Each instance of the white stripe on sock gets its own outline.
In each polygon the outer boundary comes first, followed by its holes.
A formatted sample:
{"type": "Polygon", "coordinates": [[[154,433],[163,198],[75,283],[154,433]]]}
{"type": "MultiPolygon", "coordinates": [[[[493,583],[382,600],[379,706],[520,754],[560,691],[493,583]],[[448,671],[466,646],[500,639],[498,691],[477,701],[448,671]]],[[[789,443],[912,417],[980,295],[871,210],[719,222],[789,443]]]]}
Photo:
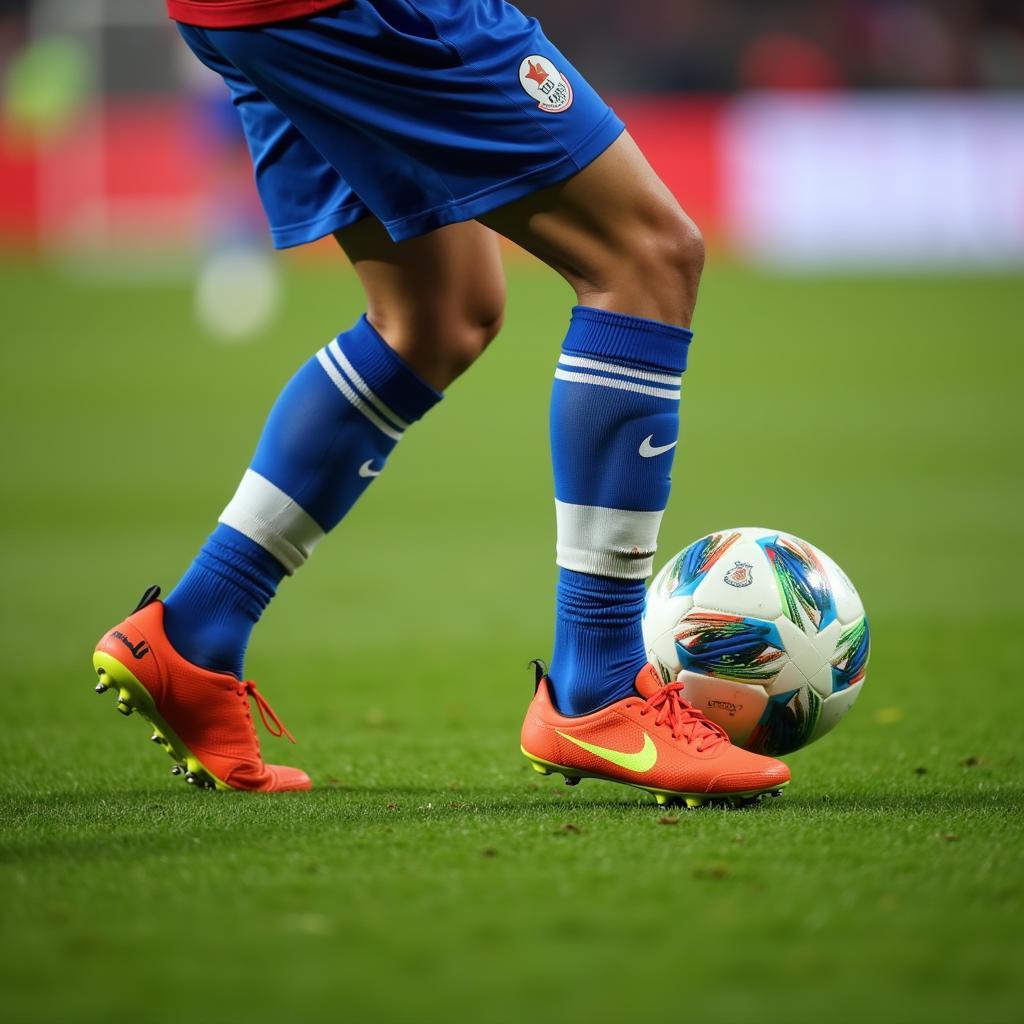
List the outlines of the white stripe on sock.
{"type": "Polygon", "coordinates": [[[652,573],[658,533],[663,515],[663,511],[632,511],[566,503],[556,500],[557,536],[557,565],[568,569],[585,573],[623,579],[644,579],[652,573]]]}
{"type": "Polygon", "coordinates": [[[324,535],[323,529],[293,499],[270,481],[250,469],[246,471],[233,497],[220,516],[219,521],[237,530],[264,548],[279,560],[290,575],[300,567],[324,535]]]}
{"type": "Polygon", "coordinates": [[[557,368],[554,375],[556,379],[565,381],[606,387],[638,393],[661,399],[680,401],[681,397],[681,390],[668,390],[608,377],[602,377],[591,374],[569,372],[557,368]]]}
{"type": "Polygon", "coordinates": [[[317,352],[317,358],[323,368],[333,382],[354,407],[358,410],[383,433],[396,441],[401,440],[402,433],[381,418],[348,383],[334,364],[325,347],[317,352]]]}
{"type": "Polygon", "coordinates": [[[361,377],[338,345],[337,338],[328,343],[328,349],[357,390],[375,407],[380,414],[402,430],[406,429],[411,425],[395,413],[382,401],[377,397],[361,377]]]}
{"type": "Polygon", "coordinates": [[[624,375],[637,379],[670,385],[677,388],[681,386],[681,375],[662,374],[638,369],[598,360],[567,355],[563,353],[559,358],[559,363],[569,367],[598,370],[624,375]]]}

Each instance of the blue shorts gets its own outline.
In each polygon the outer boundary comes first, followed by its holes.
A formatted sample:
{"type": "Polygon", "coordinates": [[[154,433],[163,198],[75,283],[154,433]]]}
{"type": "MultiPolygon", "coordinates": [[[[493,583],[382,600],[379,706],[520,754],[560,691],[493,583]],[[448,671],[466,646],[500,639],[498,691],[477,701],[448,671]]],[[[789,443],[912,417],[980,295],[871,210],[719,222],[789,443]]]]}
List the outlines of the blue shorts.
{"type": "Polygon", "coordinates": [[[265,26],[237,29],[207,29],[180,24],[181,34],[201,61],[224,77],[239,111],[254,164],[256,181],[275,245],[282,248],[311,241],[373,214],[397,241],[481,215],[536,190],[571,177],[602,153],[624,129],[621,121],[545,36],[537,23],[501,0],[355,0],[321,15],[265,26]]]}

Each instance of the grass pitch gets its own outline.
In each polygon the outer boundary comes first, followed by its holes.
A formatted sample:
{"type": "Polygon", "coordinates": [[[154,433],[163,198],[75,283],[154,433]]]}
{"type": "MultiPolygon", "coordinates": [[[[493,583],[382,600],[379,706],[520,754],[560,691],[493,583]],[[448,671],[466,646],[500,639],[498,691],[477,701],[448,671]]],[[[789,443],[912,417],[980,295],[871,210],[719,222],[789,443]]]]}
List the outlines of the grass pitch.
{"type": "Polygon", "coordinates": [[[508,327],[488,355],[406,439],[355,512],[281,592],[256,635],[248,666],[301,744],[264,740],[266,754],[306,766],[318,787],[310,796],[198,794],[173,777],[142,726],[93,693],[89,656],[97,636],[130,609],[147,583],[173,585],[234,488],[271,400],[294,367],[362,308],[352,275],[290,263],[287,311],[268,334],[247,347],[217,347],[194,328],[184,287],[86,288],[44,270],[5,265],[2,423],[4,722],[0,784],[0,980],[7,1021],[210,1021],[497,1022],[588,1021],[1008,1021],[1020,1019],[1022,943],[1021,578],[1021,281],[1008,278],[775,279],[724,267],[708,271],[687,380],[673,504],[663,525],[661,559],[707,530],[742,524],[780,526],[823,546],[860,586],[875,644],[863,698],[832,736],[790,758],[795,779],[782,799],[753,810],[672,812],[627,788],[588,781],[574,790],[535,776],[517,752],[519,722],[532,688],[526,659],[550,653],[554,531],[546,440],[546,394],[571,295],[554,277],[530,265],[513,269],[508,327]]]}

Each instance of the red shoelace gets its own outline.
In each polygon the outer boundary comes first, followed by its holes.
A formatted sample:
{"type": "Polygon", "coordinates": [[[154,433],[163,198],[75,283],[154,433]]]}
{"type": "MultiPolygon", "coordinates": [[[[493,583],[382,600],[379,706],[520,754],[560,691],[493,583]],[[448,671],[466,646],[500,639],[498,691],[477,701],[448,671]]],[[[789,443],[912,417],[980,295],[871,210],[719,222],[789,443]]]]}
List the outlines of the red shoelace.
{"type": "Polygon", "coordinates": [[[251,696],[255,702],[264,726],[271,735],[277,737],[284,736],[294,744],[296,742],[294,738],[252,681],[244,681],[238,685],[238,695],[243,698],[251,696]]]}
{"type": "Polygon", "coordinates": [[[669,724],[674,739],[683,739],[688,743],[696,743],[698,752],[709,750],[720,744],[729,742],[727,732],[711,721],[681,696],[684,684],[676,681],[663,687],[645,701],[647,706],[639,713],[645,715],[652,710],[657,711],[656,725],[669,724]]]}

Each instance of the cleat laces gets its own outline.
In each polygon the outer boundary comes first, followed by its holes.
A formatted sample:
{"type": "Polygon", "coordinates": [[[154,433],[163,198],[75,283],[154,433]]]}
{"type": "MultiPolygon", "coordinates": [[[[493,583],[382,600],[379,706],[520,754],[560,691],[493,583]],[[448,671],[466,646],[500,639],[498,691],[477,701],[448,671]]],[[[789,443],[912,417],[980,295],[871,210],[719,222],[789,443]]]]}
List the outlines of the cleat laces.
{"type": "Polygon", "coordinates": [[[683,739],[688,743],[696,743],[697,752],[709,750],[722,743],[730,742],[726,731],[710,720],[681,696],[685,684],[675,681],[663,687],[645,701],[646,705],[640,714],[645,715],[652,711],[657,711],[655,726],[666,724],[670,727],[674,739],[683,739]]]}
{"type": "MultiPolygon", "coordinates": [[[[238,686],[237,692],[239,697],[244,699],[251,696],[255,702],[262,722],[268,733],[276,737],[285,737],[294,744],[296,742],[294,738],[256,686],[252,680],[241,682],[238,686]]],[[[248,701],[245,699],[246,713],[250,718],[248,701]]]]}

